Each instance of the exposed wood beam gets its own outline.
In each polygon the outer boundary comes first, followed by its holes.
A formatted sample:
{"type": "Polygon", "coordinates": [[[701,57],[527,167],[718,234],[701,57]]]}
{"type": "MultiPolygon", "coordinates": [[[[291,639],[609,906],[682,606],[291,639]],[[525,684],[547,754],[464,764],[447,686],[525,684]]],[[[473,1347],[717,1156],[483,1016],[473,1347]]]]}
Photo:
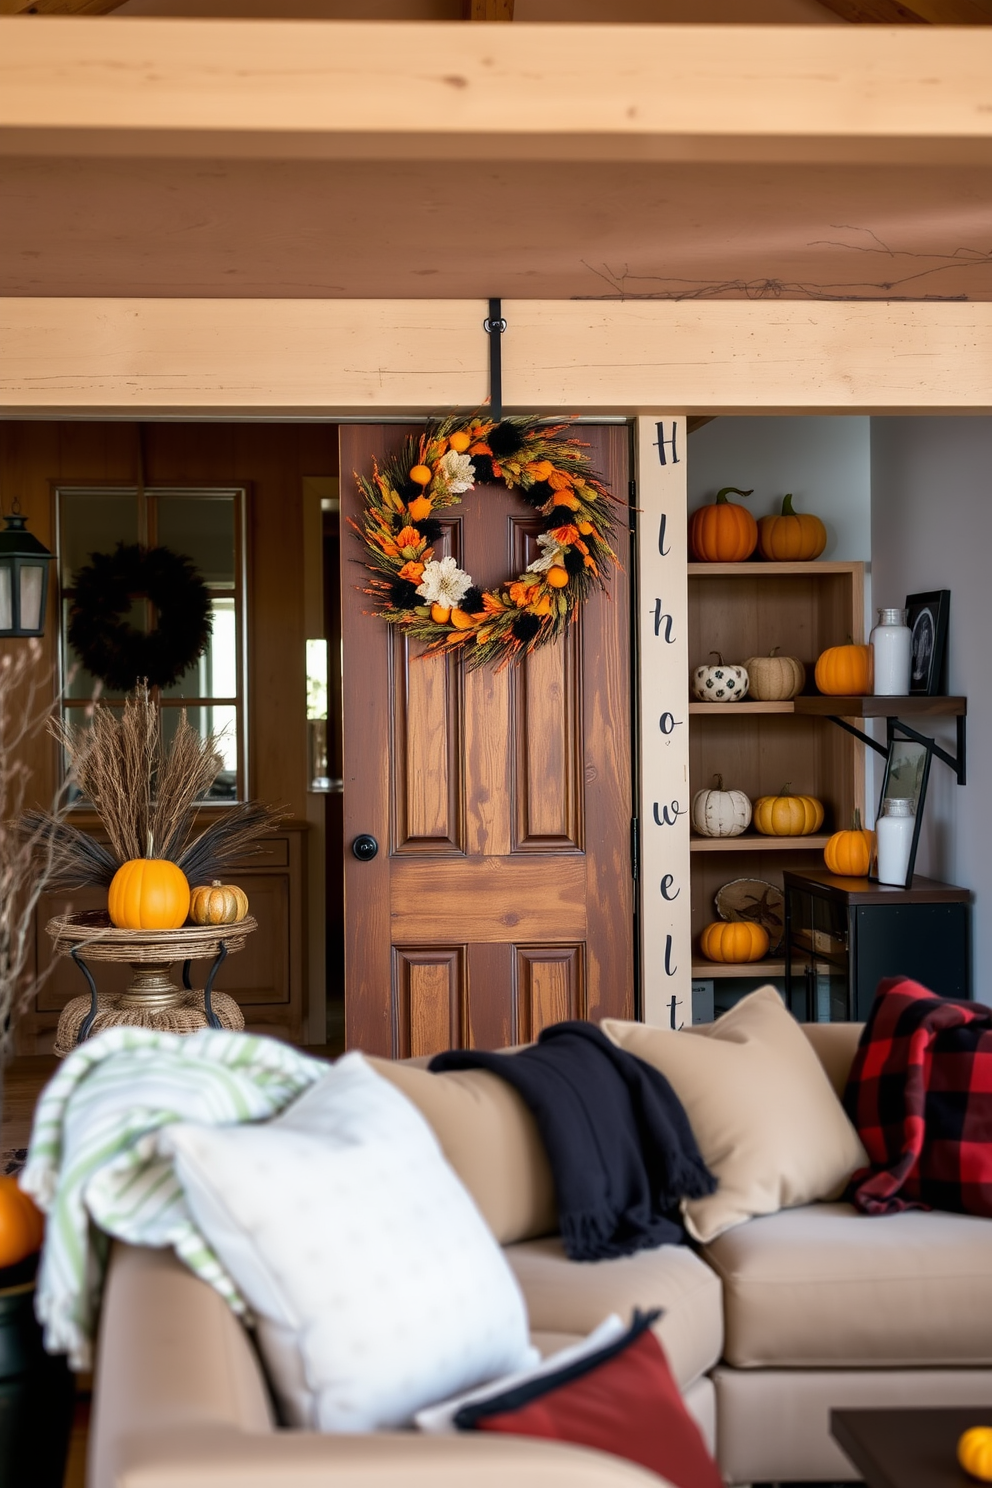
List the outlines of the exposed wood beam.
{"type": "Polygon", "coordinates": [[[0,62],[0,153],[57,156],[100,155],[173,158],[602,161],[907,164],[992,164],[992,30],[912,27],[528,26],[528,69],[522,69],[515,26],[453,23],[277,22],[145,19],[132,26],[94,17],[84,28],[71,19],[14,17],[4,22],[0,62]]]}
{"type": "Polygon", "coordinates": [[[818,0],[822,6],[851,23],[875,24],[992,25],[992,0],[914,0],[908,5],[896,0],[818,0]]]}
{"type": "Polygon", "coordinates": [[[463,12],[464,18],[473,21],[496,22],[509,22],[513,21],[514,5],[514,0],[463,0],[463,12]]]}
{"type": "Polygon", "coordinates": [[[689,415],[686,420],[687,428],[687,434],[691,434],[714,420],[714,416],[695,416],[689,415]]]}
{"type": "Polygon", "coordinates": [[[9,16],[36,14],[66,16],[85,15],[105,15],[120,8],[127,0],[0,0],[0,14],[9,16]]]}
{"type": "MultiPolygon", "coordinates": [[[[7,417],[228,416],[239,414],[312,417],[478,407],[488,392],[488,347],[479,329],[486,300],[160,299],[0,298],[0,394],[7,417]]],[[[708,408],[712,414],[784,413],[986,413],[992,402],[992,303],[847,304],[744,301],[610,304],[503,299],[503,311],[512,329],[503,351],[503,385],[508,409],[628,414],[656,409],[708,408]]]]}

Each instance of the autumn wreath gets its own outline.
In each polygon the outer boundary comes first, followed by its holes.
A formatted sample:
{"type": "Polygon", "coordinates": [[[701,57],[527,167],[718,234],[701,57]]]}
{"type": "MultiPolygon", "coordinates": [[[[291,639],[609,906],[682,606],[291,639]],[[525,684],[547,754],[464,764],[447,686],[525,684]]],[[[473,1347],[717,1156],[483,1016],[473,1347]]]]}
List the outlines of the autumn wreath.
{"type": "Polygon", "coordinates": [[[493,662],[504,664],[561,637],[594,587],[603,587],[616,557],[610,544],[613,527],[612,495],[594,471],[579,439],[561,437],[567,424],[549,425],[534,417],[508,417],[497,422],[480,417],[467,421],[453,417],[431,423],[419,438],[408,438],[400,455],[374,465],[371,478],[356,475],[364,502],[364,518],[359,531],[367,550],[375,613],[431,648],[458,651],[472,669],[493,662]],[[481,483],[501,482],[541,515],[544,530],[536,538],[541,553],[519,574],[490,589],[482,590],[451,556],[435,557],[435,547],[445,530],[437,514],[458,505],[463,495],[481,483]]]}
{"type": "Polygon", "coordinates": [[[74,596],[70,611],[67,640],[87,672],[103,681],[114,693],[130,692],[142,678],[152,687],[167,687],[175,683],[202,655],[210,639],[212,624],[210,592],[191,560],[166,548],[119,543],[113,553],[95,553],[73,579],[74,596]],[[128,614],[136,598],[149,598],[155,610],[156,627],[147,633],[133,627],[128,614]]]}

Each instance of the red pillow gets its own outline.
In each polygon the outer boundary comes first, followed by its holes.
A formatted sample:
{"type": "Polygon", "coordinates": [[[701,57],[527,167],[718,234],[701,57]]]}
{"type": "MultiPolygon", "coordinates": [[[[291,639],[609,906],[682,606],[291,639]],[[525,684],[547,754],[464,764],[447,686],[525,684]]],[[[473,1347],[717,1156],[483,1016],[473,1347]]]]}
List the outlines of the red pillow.
{"type": "Polygon", "coordinates": [[[723,1488],[722,1478],[697,1426],[686,1409],[662,1349],[650,1326],[661,1315],[657,1311],[647,1314],[636,1313],[631,1328],[616,1341],[554,1373],[543,1374],[499,1394],[460,1408],[453,1421],[460,1430],[480,1430],[559,1440],[596,1449],[637,1462],[664,1477],[678,1488],[723,1488]]]}

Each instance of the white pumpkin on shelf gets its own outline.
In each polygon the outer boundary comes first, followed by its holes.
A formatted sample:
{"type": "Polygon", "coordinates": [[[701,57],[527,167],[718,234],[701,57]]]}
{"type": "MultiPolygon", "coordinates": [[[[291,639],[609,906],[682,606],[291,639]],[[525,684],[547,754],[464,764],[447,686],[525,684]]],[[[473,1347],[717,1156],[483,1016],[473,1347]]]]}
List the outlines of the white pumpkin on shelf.
{"type": "Polygon", "coordinates": [[[691,823],[696,832],[703,836],[716,838],[737,836],[743,833],[751,822],[752,812],[750,799],[740,790],[724,790],[722,775],[714,775],[715,788],[705,789],[695,792],[691,807],[691,823]]]}
{"type": "Polygon", "coordinates": [[[763,701],[787,701],[798,695],[805,685],[806,673],[803,663],[797,657],[777,655],[779,648],[775,646],[769,655],[749,658],[745,663],[749,678],[749,690],[752,698],[763,701]]]}
{"type": "Polygon", "coordinates": [[[695,697],[701,701],[727,703],[742,700],[748,690],[749,678],[745,666],[725,664],[720,653],[714,651],[709,654],[717,657],[717,664],[697,666],[692,673],[692,691],[695,697]]]}

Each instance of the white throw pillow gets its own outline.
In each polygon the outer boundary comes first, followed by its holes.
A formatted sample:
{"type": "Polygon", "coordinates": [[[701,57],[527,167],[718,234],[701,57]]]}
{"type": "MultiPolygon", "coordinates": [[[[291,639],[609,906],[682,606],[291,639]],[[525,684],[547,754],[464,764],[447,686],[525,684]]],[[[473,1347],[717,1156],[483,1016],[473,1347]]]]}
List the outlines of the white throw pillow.
{"type": "Polygon", "coordinates": [[[371,1069],[361,1053],[347,1054],[285,1112],[266,1124],[219,1127],[174,1125],[165,1136],[194,1218],[256,1314],[259,1345],[288,1424],[347,1433],[403,1426],[425,1405],[503,1374],[530,1367],[539,1357],[529,1343],[525,1302],[508,1264],[465,1188],[446,1161],[428,1124],[408,1099],[371,1069]]]}

